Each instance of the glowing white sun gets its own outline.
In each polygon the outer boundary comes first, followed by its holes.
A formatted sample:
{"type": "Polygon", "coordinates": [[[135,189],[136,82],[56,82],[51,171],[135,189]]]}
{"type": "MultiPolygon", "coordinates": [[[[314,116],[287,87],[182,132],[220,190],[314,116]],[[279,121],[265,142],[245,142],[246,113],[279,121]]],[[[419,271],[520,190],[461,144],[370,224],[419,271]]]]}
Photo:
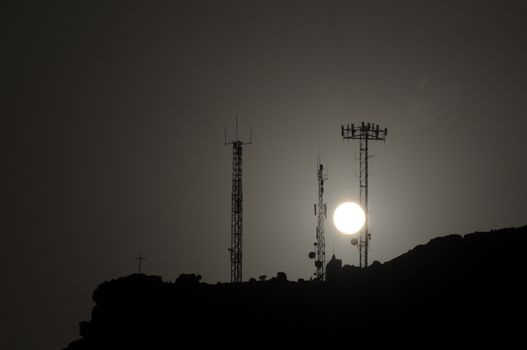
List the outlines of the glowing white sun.
{"type": "Polygon", "coordinates": [[[333,217],[334,223],[338,230],[345,234],[352,234],[356,233],[364,226],[365,222],[365,214],[362,208],[358,204],[351,202],[346,202],[339,205],[335,211],[333,217]]]}

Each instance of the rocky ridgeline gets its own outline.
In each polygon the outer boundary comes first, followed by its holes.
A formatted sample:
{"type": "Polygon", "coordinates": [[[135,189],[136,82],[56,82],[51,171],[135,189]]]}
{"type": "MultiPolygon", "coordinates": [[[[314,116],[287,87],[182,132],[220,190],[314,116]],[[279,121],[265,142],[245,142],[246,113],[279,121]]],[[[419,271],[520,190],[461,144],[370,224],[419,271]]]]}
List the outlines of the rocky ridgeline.
{"type": "Polygon", "coordinates": [[[493,345],[501,347],[523,342],[522,338],[527,308],[525,281],[527,231],[525,227],[435,238],[386,263],[374,262],[367,270],[341,264],[334,256],[328,264],[326,282],[288,281],[284,272],[269,280],[252,280],[240,284],[220,283],[213,285],[200,282],[201,276],[193,274],[182,275],[174,282],[163,282],[161,277],[135,274],[103,283],[93,293],[95,304],[91,320],[80,323],[80,339],[71,343],[66,349],[172,349],[193,346],[243,347],[292,345],[347,344],[351,346],[433,348],[468,348],[493,345]]]}

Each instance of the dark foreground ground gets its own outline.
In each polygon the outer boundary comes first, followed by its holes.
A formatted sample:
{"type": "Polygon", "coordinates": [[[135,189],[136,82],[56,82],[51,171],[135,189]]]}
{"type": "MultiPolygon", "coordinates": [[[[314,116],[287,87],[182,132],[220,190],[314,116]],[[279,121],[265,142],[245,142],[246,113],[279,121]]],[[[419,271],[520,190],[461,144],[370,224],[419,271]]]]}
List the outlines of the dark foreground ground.
{"type": "Polygon", "coordinates": [[[347,266],[341,267],[335,259],[329,263],[327,282],[289,282],[283,273],[268,281],[210,285],[199,282],[195,275],[183,275],[174,283],[163,282],[160,277],[137,274],[102,283],[95,291],[93,297],[95,304],[90,321],[80,323],[80,339],[70,344],[66,349],[169,349],[202,347],[231,348],[282,347],[286,345],[294,348],[319,345],[352,348],[482,348],[525,348],[527,336],[526,268],[527,226],[523,227],[436,238],[384,264],[376,263],[364,270],[347,266]]]}

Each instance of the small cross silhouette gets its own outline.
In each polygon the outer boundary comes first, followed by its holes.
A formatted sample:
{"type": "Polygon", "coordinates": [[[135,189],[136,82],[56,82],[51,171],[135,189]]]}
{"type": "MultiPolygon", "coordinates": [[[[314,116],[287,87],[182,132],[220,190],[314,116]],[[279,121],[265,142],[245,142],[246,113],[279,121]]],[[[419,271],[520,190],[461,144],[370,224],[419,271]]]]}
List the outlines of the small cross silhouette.
{"type": "Polygon", "coordinates": [[[138,266],[138,270],[140,274],[141,271],[141,265],[143,260],[145,260],[147,259],[143,257],[141,253],[138,258],[137,256],[136,259],[139,261],[138,266]]]}

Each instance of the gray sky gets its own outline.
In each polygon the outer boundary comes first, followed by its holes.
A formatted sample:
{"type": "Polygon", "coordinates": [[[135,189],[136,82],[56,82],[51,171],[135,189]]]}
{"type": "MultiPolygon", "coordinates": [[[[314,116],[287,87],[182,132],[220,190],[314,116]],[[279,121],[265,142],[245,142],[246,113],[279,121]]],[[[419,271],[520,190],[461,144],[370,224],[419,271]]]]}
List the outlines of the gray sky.
{"type": "MultiPolygon", "coordinates": [[[[285,271],[290,279],[309,278],[315,269],[307,256],[315,237],[316,154],[319,149],[329,172],[326,195],[330,215],[341,201],[358,199],[358,144],[341,141],[340,124],[373,122],[389,129],[387,143],[370,144],[370,225],[373,233],[371,260],[387,261],[436,236],[526,224],[527,93],[526,2],[514,1],[248,1],[86,2],[20,4],[2,9],[2,52],[4,203],[0,261],[4,279],[1,302],[4,326],[0,327],[0,348],[56,349],[79,337],[78,321],[90,319],[92,292],[100,282],[137,271],[136,255],[145,254],[144,271],[173,281],[180,273],[197,272],[208,282],[229,281],[231,161],[232,149],[223,145],[223,127],[233,130],[235,113],[240,116],[240,135],[248,135],[249,125],[253,125],[253,144],[244,148],[244,279],[285,271]]],[[[334,252],[346,263],[358,264],[358,253],[329,221],[326,226],[328,255],[334,252]]]]}

